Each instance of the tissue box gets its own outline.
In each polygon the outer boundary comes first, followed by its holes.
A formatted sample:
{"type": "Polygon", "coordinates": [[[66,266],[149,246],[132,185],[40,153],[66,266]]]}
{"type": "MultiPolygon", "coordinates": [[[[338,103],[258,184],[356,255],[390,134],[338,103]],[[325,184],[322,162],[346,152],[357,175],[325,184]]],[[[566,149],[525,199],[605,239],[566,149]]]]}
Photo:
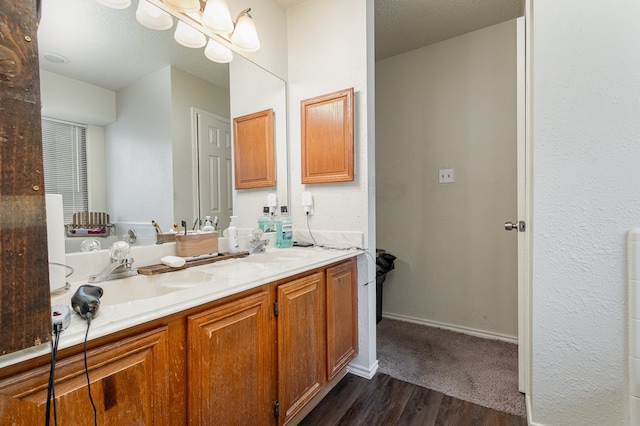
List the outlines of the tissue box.
{"type": "Polygon", "coordinates": [[[180,234],[175,234],[176,248],[176,255],[180,257],[190,257],[218,253],[218,235],[217,231],[212,233],[180,234]]]}

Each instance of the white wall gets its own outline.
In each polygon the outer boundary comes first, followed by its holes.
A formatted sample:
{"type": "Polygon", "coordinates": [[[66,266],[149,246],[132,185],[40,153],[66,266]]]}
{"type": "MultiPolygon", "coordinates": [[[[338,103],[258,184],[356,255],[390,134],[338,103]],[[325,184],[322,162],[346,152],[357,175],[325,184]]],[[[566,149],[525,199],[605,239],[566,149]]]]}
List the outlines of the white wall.
{"type": "MultiPolygon", "coordinates": [[[[373,52],[368,40],[373,24],[373,0],[308,0],[288,10],[289,104],[289,120],[291,203],[290,209],[293,215],[294,229],[306,229],[304,213],[301,204],[301,194],[305,189],[312,192],[314,199],[314,214],[310,221],[312,231],[334,230],[339,231],[359,231],[365,235],[365,245],[375,253],[375,201],[372,188],[374,170],[370,168],[374,158],[373,131],[368,120],[373,109],[373,88],[368,69],[373,52]],[[299,101],[354,86],[355,96],[355,180],[351,182],[308,185],[301,184],[300,113],[299,101]]],[[[361,273],[359,284],[359,335],[360,353],[351,365],[361,375],[372,375],[378,366],[375,356],[375,285],[365,285],[368,280],[375,279],[374,264],[365,256],[361,256],[358,266],[361,273]],[[361,274],[368,271],[369,277],[361,274]]]]}
{"type": "Polygon", "coordinates": [[[601,2],[534,0],[532,26],[533,148],[533,339],[532,407],[534,423],[544,425],[628,425],[627,307],[625,233],[640,222],[640,54],[638,48],[640,37],[640,2],[617,0],[601,2]]]}
{"type": "Polygon", "coordinates": [[[383,314],[422,323],[441,325],[511,340],[517,340],[517,241],[515,233],[505,233],[503,225],[506,220],[516,219],[516,26],[512,20],[380,61],[376,63],[377,189],[377,245],[398,257],[383,286],[383,314]],[[438,169],[454,169],[455,183],[438,184],[438,169]]]}
{"type": "Polygon", "coordinates": [[[73,79],[41,69],[40,74],[42,110],[43,116],[85,124],[108,125],[116,120],[116,95],[114,91],[73,79]]]}
{"type": "MultiPolygon", "coordinates": [[[[185,220],[191,224],[194,217],[198,215],[194,207],[193,174],[192,117],[191,108],[193,107],[230,119],[230,99],[229,90],[214,85],[176,68],[171,68],[171,91],[172,113],[171,120],[173,144],[172,154],[173,164],[172,173],[174,186],[173,190],[174,216],[171,222],[185,220]]],[[[171,224],[167,223],[164,228],[168,228],[171,224]]]]}
{"type": "MultiPolygon", "coordinates": [[[[105,150],[107,169],[107,207],[113,222],[143,223],[151,230],[150,223],[154,219],[165,229],[173,224],[173,198],[172,147],[171,68],[167,67],[143,78],[117,93],[117,105],[118,117],[116,122],[105,129],[105,150]]],[[[153,241],[145,241],[141,239],[140,243],[153,241]]],[[[135,228],[141,235],[140,229],[135,228]]]]}

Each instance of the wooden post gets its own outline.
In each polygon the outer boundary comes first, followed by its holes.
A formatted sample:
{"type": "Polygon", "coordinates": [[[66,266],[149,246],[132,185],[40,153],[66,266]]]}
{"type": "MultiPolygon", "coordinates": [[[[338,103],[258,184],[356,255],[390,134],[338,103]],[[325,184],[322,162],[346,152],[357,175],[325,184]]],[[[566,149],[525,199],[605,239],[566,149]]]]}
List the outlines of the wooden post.
{"type": "Polygon", "coordinates": [[[51,329],[49,280],[40,111],[41,107],[37,43],[37,28],[39,0],[1,0],[0,5],[0,331],[0,355],[41,344],[50,340],[51,329]]]}

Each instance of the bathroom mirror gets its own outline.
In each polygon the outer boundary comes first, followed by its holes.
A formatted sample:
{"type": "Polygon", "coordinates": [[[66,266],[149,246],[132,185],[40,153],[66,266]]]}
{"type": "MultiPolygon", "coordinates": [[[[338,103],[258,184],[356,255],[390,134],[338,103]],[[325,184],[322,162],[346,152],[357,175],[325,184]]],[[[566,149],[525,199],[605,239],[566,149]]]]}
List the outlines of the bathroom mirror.
{"type": "MultiPolygon", "coordinates": [[[[217,119],[231,123],[234,117],[267,108],[274,108],[275,158],[277,173],[275,187],[256,190],[230,190],[213,194],[227,199],[227,212],[220,212],[220,228],[224,228],[232,209],[235,215],[257,219],[269,193],[276,192],[280,204],[286,204],[288,196],[286,117],[286,87],[284,81],[235,53],[231,64],[219,64],[206,59],[203,48],[191,49],[180,45],[172,38],[176,27],[162,31],[154,31],[139,24],[135,18],[137,0],[124,10],[111,9],[89,0],[43,0],[41,25],[38,34],[43,102],[43,115],[79,123],[89,123],[88,136],[102,141],[95,146],[88,142],[89,186],[89,211],[107,211],[116,225],[116,236],[125,233],[131,227],[137,230],[139,244],[156,242],[151,220],[157,221],[166,232],[175,221],[185,220],[191,228],[195,217],[204,216],[211,203],[200,203],[201,181],[197,173],[198,152],[195,142],[198,113],[210,113],[217,119]],[[65,94],[60,75],[81,86],[86,83],[105,89],[107,104],[113,103],[111,118],[94,107],[100,96],[90,95],[79,101],[87,103],[81,114],[68,110],[64,100],[79,95],[73,84],[65,94]],[[56,89],[57,104],[52,109],[46,100],[53,85],[56,89]]],[[[232,170],[220,167],[217,175],[233,181],[232,170]]]]}

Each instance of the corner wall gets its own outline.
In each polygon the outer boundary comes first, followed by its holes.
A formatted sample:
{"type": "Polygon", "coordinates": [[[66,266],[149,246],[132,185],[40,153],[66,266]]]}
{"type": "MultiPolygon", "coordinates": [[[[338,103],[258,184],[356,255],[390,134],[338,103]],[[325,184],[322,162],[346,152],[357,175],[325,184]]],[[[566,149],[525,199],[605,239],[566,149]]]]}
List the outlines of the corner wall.
{"type": "Polygon", "coordinates": [[[512,20],[376,62],[377,190],[378,246],[397,256],[394,270],[389,273],[383,287],[383,313],[388,316],[516,341],[518,332],[517,234],[504,232],[504,221],[516,220],[516,21],[512,20]],[[454,183],[438,183],[438,169],[454,169],[454,183]]]}
{"type": "MultiPolygon", "coordinates": [[[[293,217],[294,229],[306,229],[305,217],[301,202],[301,193],[307,189],[314,196],[314,214],[310,220],[311,231],[358,231],[364,234],[365,247],[375,254],[375,201],[372,189],[374,172],[370,167],[374,159],[373,128],[369,126],[368,120],[373,109],[373,90],[370,73],[374,71],[368,67],[373,50],[367,39],[373,28],[373,0],[308,0],[288,10],[288,47],[289,67],[288,71],[289,113],[290,208],[293,217]],[[355,180],[351,182],[307,185],[301,184],[300,101],[354,86],[355,98],[355,180]]],[[[365,285],[369,281],[375,282],[375,266],[369,256],[363,255],[359,257],[359,356],[351,363],[352,371],[363,376],[372,376],[377,368],[375,353],[375,285],[365,285]]]]}

